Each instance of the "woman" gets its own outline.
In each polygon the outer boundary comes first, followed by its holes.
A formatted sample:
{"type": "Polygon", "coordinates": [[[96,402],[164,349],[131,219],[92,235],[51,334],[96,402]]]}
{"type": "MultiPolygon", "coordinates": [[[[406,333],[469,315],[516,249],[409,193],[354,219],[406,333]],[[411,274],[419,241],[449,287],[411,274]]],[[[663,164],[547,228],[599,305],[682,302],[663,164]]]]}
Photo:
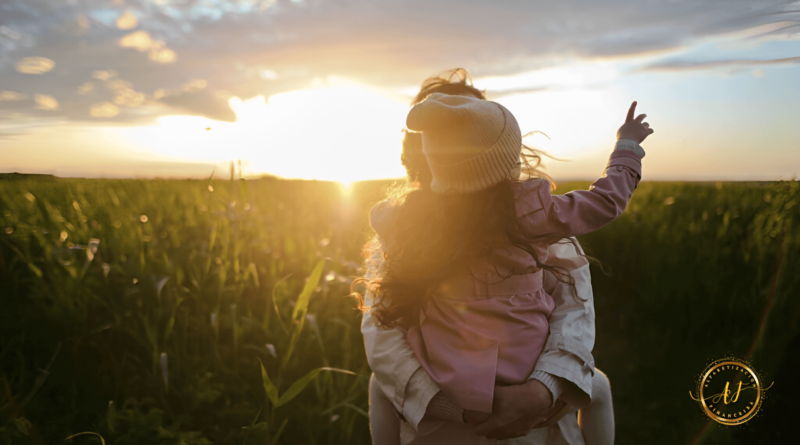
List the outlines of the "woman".
{"type": "MultiPolygon", "coordinates": [[[[569,285],[556,279],[552,273],[545,276],[545,286],[549,288],[556,305],[550,321],[550,335],[530,380],[526,384],[496,387],[492,416],[476,427],[476,432],[492,439],[526,436],[512,443],[584,443],[575,414],[578,408],[588,408],[599,403],[610,403],[610,390],[607,378],[593,368],[594,316],[588,263],[575,240],[575,245],[568,243],[555,244],[549,248],[549,265],[568,269],[581,299],[574,299],[569,285]]],[[[415,430],[422,432],[438,419],[458,420],[462,417],[459,409],[443,396],[434,382],[421,367],[400,331],[393,329],[385,330],[373,326],[370,314],[365,312],[362,327],[368,359],[374,373],[370,385],[370,415],[374,443],[398,443],[401,436],[408,443],[415,430]]],[[[433,92],[457,95],[468,95],[485,100],[483,93],[473,87],[466,71],[458,69],[427,79],[413,103],[418,103],[433,92]]],[[[431,174],[421,148],[419,134],[405,133],[402,159],[410,180],[423,188],[430,184],[431,174]]],[[[603,442],[587,438],[586,443],[613,443],[613,412],[610,418],[603,419],[603,425],[610,434],[603,434],[603,442]]],[[[373,266],[381,264],[382,252],[374,248],[371,252],[373,266]]],[[[375,269],[368,271],[368,275],[378,273],[375,269]]]]}

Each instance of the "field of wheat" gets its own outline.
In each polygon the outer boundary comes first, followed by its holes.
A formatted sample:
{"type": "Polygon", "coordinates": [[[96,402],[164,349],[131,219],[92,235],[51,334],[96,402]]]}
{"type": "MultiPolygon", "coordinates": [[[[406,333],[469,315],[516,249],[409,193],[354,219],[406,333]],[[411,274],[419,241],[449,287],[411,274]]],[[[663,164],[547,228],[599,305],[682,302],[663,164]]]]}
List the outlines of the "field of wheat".
{"type": "MultiPolygon", "coordinates": [[[[367,385],[369,374],[354,301],[346,296],[361,264],[360,249],[371,234],[367,221],[367,209],[384,196],[388,182],[357,183],[348,191],[336,183],[264,179],[241,181],[162,180],[24,179],[0,181],[0,439],[5,444],[105,443],[110,444],[368,444],[367,385]]],[[[800,316],[800,183],[790,181],[770,183],[641,183],[625,215],[599,231],[580,238],[588,254],[600,261],[592,268],[597,320],[596,363],[611,379],[619,443],[786,443],[790,434],[784,423],[799,392],[791,378],[797,376],[800,316]],[[690,396],[696,377],[710,361],[729,355],[748,358],[773,386],[759,416],[737,429],[710,424],[690,396]]],[[[588,183],[560,184],[558,194],[588,183]]]]}

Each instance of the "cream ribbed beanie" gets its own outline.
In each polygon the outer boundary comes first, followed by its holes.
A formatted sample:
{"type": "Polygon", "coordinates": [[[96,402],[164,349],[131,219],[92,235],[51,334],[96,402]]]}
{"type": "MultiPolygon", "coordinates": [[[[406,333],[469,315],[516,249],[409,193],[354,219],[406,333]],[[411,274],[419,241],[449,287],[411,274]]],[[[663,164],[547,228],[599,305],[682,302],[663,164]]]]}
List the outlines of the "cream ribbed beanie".
{"type": "Polygon", "coordinates": [[[412,108],[408,115],[406,125],[409,130],[422,133],[422,150],[427,159],[433,178],[430,190],[439,193],[470,193],[488,188],[508,178],[517,179],[520,173],[521,133],[515,118],[506,108],[497,103],[471,97],[434,93],[412,108]]]}

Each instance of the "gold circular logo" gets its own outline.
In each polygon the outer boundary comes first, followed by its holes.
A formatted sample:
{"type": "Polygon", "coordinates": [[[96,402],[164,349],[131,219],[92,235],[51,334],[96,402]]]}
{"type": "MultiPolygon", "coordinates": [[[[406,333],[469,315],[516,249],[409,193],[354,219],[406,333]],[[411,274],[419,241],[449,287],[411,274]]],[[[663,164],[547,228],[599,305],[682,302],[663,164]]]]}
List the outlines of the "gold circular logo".
{"type": "Polygon", "coordinates": [[[730,357],[718,360],[710,364],[699,377],[696,397],[690,393],[693,399],[699,402],[705,414],[720,424],[729,425],[740,425],[751,419],[758,413],[767,388],[763,388],[763,383],[754,369],[745,361],[730,357]]]}

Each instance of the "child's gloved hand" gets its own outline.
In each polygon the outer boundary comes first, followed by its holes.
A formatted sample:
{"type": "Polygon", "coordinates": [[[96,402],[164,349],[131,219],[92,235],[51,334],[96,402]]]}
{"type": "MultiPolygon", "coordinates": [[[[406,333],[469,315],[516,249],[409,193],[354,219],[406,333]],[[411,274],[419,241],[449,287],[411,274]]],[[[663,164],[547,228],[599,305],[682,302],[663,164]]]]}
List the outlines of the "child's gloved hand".
{"type": "Polygon", "coordinates": [[[628,111],[625,123],[620,127],[617,133],[617,139],[629,139],[641,143],[646,137],[654,132],[654,131],[647,122],[642,122],[646,115],[647,114],[641,114],[634,119],[634,115],[637,102],[634,100],[628,111]]]}

